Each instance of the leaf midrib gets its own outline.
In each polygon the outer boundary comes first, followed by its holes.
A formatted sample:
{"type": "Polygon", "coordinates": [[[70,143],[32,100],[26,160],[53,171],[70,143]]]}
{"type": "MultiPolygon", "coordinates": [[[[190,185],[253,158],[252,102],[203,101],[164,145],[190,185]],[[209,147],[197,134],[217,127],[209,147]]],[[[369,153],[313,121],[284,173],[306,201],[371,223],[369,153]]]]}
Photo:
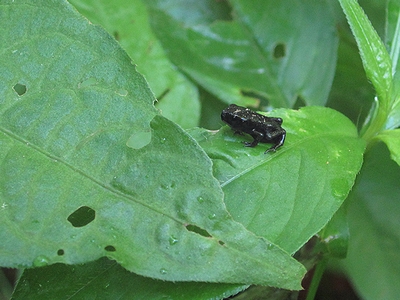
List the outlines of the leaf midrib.
{"type": "Polygon", "coordinates": [[[126,200],[132,201],[145,207],[157,213],[168,217],[178,223],[183,224],[183,222],[164,212],[162,212],[147,204],[142,201],[139,201],[135,196],[135,198],[112,187],[103,183],[99,180],[94,177],[89,175],[85,172],[75,167],[63,159],[57,156],[53,155],[27,140],[24,139],[10,131],[0,126],[0,131],[6,135],[17,141],[24,146],[31,148],[41,154],[54,161],[55,160],[60,163],[64,165],[74,172],[75,172],[88,179],[92,182],[103,188],[108,191],[126,200]]]}
{"type": "MultiPolygon", "coordinates": [[[[284,146],[268,158],[255,163],[232,177],[230,177],[227,181],[223,182],[220,183],[221,187],[222,188],[223,188],[229,184],[242,176],[263,165],[267,163],[272,159],[277,156],[283,155],[285,153],[289,151],[293,148],[298,146],[306,141],[310,140],[311,139],[315,139],[321,137],[338,136],[343,137],[345,136],[339,133],[319,133],[311,136],[305,137],[296,142],[289,146],[284,146]]],[[[350,135],[346,137],[351,137],[350,135]]]]}

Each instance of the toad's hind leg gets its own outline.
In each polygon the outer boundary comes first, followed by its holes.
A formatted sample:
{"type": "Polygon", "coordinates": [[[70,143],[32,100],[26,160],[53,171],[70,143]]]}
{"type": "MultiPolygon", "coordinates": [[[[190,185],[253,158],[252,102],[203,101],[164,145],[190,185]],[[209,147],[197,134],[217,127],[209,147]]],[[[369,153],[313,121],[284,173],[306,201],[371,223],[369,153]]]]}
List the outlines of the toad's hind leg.
{"type": "Polygon", "coordinates": [[[286,135],[286,133],[283,133],[280,138],[275,145],[274,145],[265,151],[264,154],[265,154],[270,151],[275,152],[277,148],[281,147],[284,143],[286,135]]]}

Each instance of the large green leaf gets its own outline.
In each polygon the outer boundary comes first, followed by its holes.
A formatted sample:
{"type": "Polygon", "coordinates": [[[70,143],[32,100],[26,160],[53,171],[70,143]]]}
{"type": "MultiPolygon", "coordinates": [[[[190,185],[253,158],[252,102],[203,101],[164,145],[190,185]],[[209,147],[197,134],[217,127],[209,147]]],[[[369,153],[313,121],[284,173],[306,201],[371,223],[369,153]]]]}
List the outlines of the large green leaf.
{"type": "Polygon", "coordinates": [[[164,116],[177,123],[185,128],[190,128],[198,125],[200,114],[200,106],[197,88],[187,79],[181,74],[175,70],[166,56],[160,44],[152,32],[148,20],[148,15],[145,7],[141,0],[130,1],[120,0],[111,1],[103,0],[72,0],[71,3],[93,23],[102,25],[109,33],[115,37],[138,66],[138,71],[144,75],[158,100],[156,107],[162,110],[164,116]]]}
{"type": "Polygon", "coordinates": [[[324,104],[327,99],[335,69],[337,40],[332,12],[327,1],[303,1],[299,3],[288,0],[281,1],[261,0],[253,1],[233,0],[229,2],[230,7],[223,2],[213,1],[179,0],[169,1],[153,0],[147,2],[150,8],[153,28],[174,63],[210,91],[228,103],[243,103],[250,100],[245,95],[260,94],[274,106],[292,107],[299,96],[308,104],[324,104]]]}
{"type": "Polygon", "coordinates": [[[104,30],[90,23],[63,1],[10,1],[0,1],[0,18],[8,26],[1,28],[0,95],[0,240],[7,242],[0,244],[0,265],[9,267],[28,266],[41,266],[58,262],[73,264],[108,256],[114,259],[127,269],[136,273],[167,280],[227,282],[269,285],[290,289],[299,289],[305,269],[287,253],[265,239],[256,236],[234,221],[227,212],[222,199],[223,195],[218,181],[212,176],[211,162],[197,143],[178,126],[157,114],[153,104],[154,98],[143,77],[137,73],[128,56],[104,30]]]}
{"type": "Polygon", "coordinates": [[[274,153],[263,154],[268,146],[259,145],[254,148],[245,148],[241,142],[246,138],[234,134],[227,126],[218,132],[192,131],[202,146],[213,160],[214,174],[220,182],[224,192],[227,208],[234,218],[256,234],[268,238],[290,253],[294,252],[325,225],[343,202],[351,188],[362,163],[363,152],[365,143],[358,137],[356,128],[346,117],[331,109],[319,107],[306,107],[296,111],[282,109],[274,111],[273,115],[283,118],[287,136],[285,144],[274,153]]]}
{"type": "Polygon", "coordinates": [[[398,299],[400,292],[400,287],[398,283],[400,279],[400,251],[400,223],[399,219],[400,211],[400,187],[399,182],[400,172],[399,165],[389,159],[389,152],[382,142],[366,154],[365,163],[361,171],[354,189],[350,197],[352,201],[349,210],[350,235],[348,256],[342,263],[356,288],[364,299],[398,299]]]}
{"type": "Polygon", "coordinates": [[[160,299],[164,299],[185,300],[224,299],[241,291],[248,286],[239,286],[231,284],[216,284],[196,282],[170,282],[152,279],[144,277],[128,272],[114,262],[106,259],[100,259],[100,260],[82,265],[77,265],[71,266],[60,264],[45,267],[38,269],[29,269],[25,270],[13,295],[13,300],[22,299],[38,300],[43,299],[50,299],[54,300],[61,299],[98,299],[111,300],[118,299],[122,300],[147,299],[155,300],[160,299]]]}

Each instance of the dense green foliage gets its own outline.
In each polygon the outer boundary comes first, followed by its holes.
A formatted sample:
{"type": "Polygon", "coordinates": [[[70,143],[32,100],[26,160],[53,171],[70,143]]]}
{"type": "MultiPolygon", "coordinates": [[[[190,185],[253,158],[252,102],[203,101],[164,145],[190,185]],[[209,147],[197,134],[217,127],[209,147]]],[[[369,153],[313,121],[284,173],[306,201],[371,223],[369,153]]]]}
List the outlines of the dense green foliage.
{"type": "MultiPolygon", "coordinates": [[[[13,299],[84,299],[223,299],[255,285],[262,286],[261,293],[275,300],[298,291],[307,269],[320,261],[317,271],[327,264],[346,273],[363,299],[395,299],[400,292],[397,282],[400,278],[398,246],[400,242],[399,206],[400,122],[398,63],[400,48],[400,2],[392,0],[385,3],[370,0],[361,2],[370,19],[355,0],[324,1],[258,0],[203,1],[191,0],[110,1],[86,0],[0,0],[0,267],[25,268],[13,294],[13,299]],[[286,144],[275,152],[263,153],[268,146],[261,144],[254,148],[243,147],[244,136],[236,135],[218,119],[221,109],[231,103],[251,107],[268,115],[282,117],[287,135],[286,144]]],[[[319,284],[317,275],[310,289],[310,298],[319,284]]]]}

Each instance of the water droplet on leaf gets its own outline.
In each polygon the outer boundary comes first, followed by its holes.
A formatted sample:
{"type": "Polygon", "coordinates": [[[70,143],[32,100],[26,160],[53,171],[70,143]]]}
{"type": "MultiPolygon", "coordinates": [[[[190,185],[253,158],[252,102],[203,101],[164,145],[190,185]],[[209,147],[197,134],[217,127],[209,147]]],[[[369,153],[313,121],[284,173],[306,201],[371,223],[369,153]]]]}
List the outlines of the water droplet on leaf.
{"type": "Polygon", "coordinates": [[[167,274],[167,270],[163,268],[162,269],[161,267],[160,272],[162,275],[166,275],[167,274]]]}
{"type": "Polygon", "coordinates": [[[215,219],[216,218],[216,214],[214,213],[210,215],[207,217],[210,219],[215,219]]]}
{"type": "Polygon", "coordinates": [[[176,237],[172,236],[170,236],[169,240],[169,244],[172,245],[174,245],[178,243],[178,239],[176,237]]]}
{"type": "Polygon", "coordinates": [[[48,265],[49,263],[49,259],[45,256],[41,255],[37,257],[36,257],[35,261],[34,259],[33,265],[37,267],[44,266],[48,265]]]}

